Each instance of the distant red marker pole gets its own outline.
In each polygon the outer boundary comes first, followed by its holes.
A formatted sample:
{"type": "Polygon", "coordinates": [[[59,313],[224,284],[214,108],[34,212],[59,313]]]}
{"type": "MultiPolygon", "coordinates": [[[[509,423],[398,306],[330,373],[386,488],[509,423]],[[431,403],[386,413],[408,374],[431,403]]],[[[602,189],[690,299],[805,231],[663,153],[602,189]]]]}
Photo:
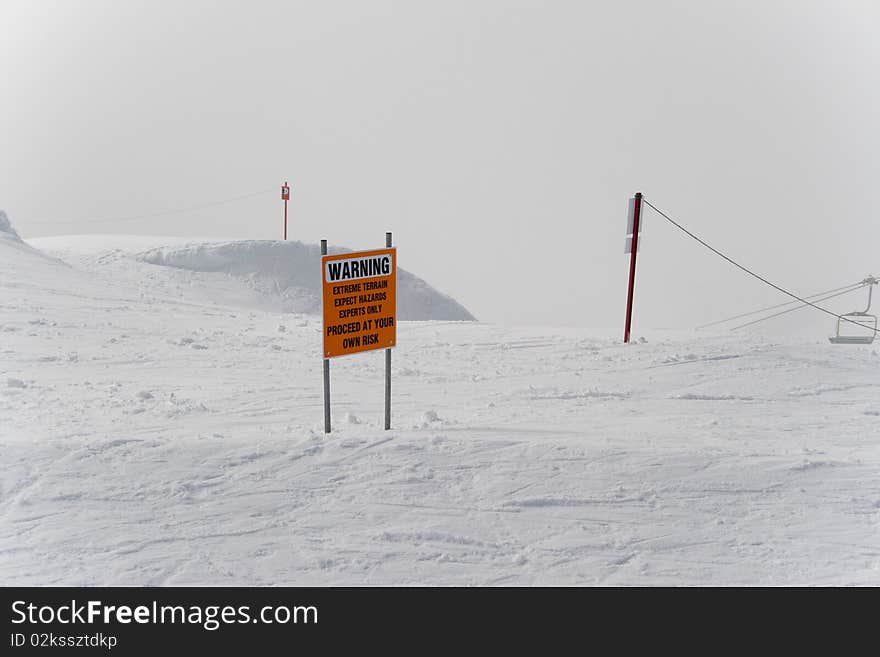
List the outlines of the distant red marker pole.
{"type": "Polygon", "coordinates": [[[285,242],[287,239],[287,208],[288,202],[290,195],[290,189],[286,180],[284,184],[281,188],[281,197],[284,202],[284,225],[283,232],[285,242]]]}
{"type": "Polygon", "coordinates": [[[632,224],[631,228],[632,232],[631,240],[628,246],[631,254],[625,327],[624,342],[629,344],[631,331],[632,312],[638,244],[640,217],[640,213],[642,202],[642,195],[640,192],[635,194],[631,216],[627,218],[632,220],[632,224]]]}

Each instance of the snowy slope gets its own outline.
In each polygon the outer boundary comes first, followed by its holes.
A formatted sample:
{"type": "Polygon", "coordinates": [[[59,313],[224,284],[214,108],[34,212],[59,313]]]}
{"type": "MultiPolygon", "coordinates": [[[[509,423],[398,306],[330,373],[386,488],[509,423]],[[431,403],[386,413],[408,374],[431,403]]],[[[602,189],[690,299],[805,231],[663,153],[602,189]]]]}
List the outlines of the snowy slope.
{"type": "MultiPolygon", "coordinates": [[[[119,280],[126,279],[134,286],[145,287],[145,293],[157,290],[198,303],[208,300],[214,303],[285,312],[297,312],[318,315],[321,311],[320,248],[294,241],[215,241],[160,237],[124,236],[100,236],[65,236],[32,240],[33,245],[76,263],[78,267],[119,280]],[[196,294],[190,297],[183,289],[196,286],[196,294]]],[[[475,318],[453,299],[435,290],[424,281],[405,270],[398,269],[398,317],[404,320],[452,320],[471,321],[475,318]]],[[[330,247],[330,253],[346,252],[350,249],[330,247]]]]}
{"type": "Polygon", "coordinates": [[[5,212],[0,209],[0,245],[3,249],[3,256],[11,262],[17,261],[31,257],[36,257],[54,261],[55,259],[48,256],[36,249],[25,243],[14,228],[5,212]]]}
{"type": "Polygon", "coordinates": [[[394,430],[382,431],[382,353],[332,361],[333,434],[322,434],[320,319],[311,315],[217,305],[212,299],[233,293],[205,272],[151,265],[110,250],[101,264],[93,246],[66,258],[73,268],[7,239],[0,240],[0,584],[482,584],[880,584],[880,358],[875,347],[836,348],[822,339],[766,342],[748,335],[645,332],[646,341],[625,347],[614,337],[577,329],[527,328],[456,322],[403,322],[394,353],[394,430]]]}
{"type": "Polygon", "coordinates": [[[21,239],[17,232],[13,227],[5,211],[0,210],[0,238],[12,242],[21,242],[21,239]]]}

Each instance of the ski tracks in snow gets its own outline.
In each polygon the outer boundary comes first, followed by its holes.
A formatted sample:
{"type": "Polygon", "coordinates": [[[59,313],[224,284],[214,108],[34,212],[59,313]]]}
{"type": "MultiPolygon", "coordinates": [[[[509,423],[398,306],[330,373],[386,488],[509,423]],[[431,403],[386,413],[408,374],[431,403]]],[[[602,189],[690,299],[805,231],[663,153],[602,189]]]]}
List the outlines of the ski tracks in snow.
{"type": "Polygon", "coordinates": [[[181,297],[81,276],[74,270],[63,278],[37,267],[27,287],[0,282],[0,573],[4,584],[479,584],[880,584],[880,451],[877,427],[878,358],[870,348],[845,351],[806,341],[766,345],[747,336],[663,335],[629,346],[586,331],[447,322],[401,323],[394,357],[393,431],[382,431],[382,353],[332,361],[333,434],[323,435],[319,322],[314,317],[236,308],[198,299],[198,288],[180,271],[181,297]]]}

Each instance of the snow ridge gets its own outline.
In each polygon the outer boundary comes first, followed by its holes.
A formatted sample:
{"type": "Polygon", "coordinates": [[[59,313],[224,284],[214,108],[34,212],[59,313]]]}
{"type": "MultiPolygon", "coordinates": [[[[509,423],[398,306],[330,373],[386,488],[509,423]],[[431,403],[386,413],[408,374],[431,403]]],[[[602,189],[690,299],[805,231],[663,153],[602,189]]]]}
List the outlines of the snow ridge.
{"type": "MultiPolygon", "coordinates": [[[[137,259],[146,263],[196,272],[224,273],[243,280],[254,289],[281,297],[286,311],[314,314],[321,312],[320,250],[318,246],[295,241],[253,240],[192,244],[181,246],[164,246],[150,249],[138,255],[137,259]]],[[[398,317],[403,320],[443,320],[474,321],[474,316],[455,300],[437,291],[421,279],[402,269],[398,269],[398,317]]],[[[345,253],[351,250],[343,248],[331,248],[330,253],[345,253]]]]}
{"type": "Polygon", "coordinates": [[[10,221],[4,210],[0,210],[0,239],[6,239],[21,242],[21,238],[12,226],[10,221]]]}

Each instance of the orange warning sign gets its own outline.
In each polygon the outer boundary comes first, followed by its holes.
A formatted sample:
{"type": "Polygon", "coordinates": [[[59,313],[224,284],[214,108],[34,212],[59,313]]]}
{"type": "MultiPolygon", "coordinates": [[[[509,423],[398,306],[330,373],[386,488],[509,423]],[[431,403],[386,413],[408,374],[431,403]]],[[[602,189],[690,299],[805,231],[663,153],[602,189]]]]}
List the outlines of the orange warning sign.
{"type": "Polygon", "coordinates": [[[396,248],[322,256],[323,304],[323,354],[326,359],[364,351],[394,347],[396,342],[396,248]]]}

